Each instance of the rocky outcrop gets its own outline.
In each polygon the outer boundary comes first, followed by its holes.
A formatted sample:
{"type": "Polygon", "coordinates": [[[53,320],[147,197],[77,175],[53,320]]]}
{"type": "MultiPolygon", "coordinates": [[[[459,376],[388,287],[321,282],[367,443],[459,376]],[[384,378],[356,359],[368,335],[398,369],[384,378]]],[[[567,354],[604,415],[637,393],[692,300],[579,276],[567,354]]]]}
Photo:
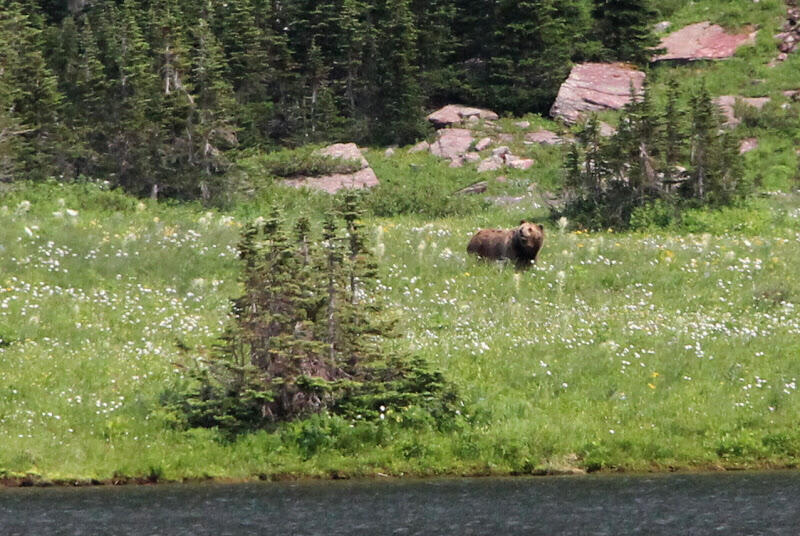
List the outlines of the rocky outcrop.
{"type": "Polygon", "coordinates": [[[800,46],[800,10],[795,3],[787,7],[787,17],[782,28],[783,31],[774,36],[778,41],[778,45],[779,55],[767,65],[774,66],[786,60],[789,54],[797,50],[800,46]]]}
{"type": "Polygon", "coordinates": [[[770,97],[758,97],[750,98],[727,95],[714,98],[715,104],[719,107],[722,112],[725,119],[724,125],[731,128],[737,126],[742,120],[735,115],[735,106],[737,101],[745,105],[750,106],[759,110],[770,101],[770,97]]]}
{"type": "Polygon", "coordinates": [[[368,162],[354,142],[346,144],[335,144],[319,150],[318,154],[350,160],[360,161],[361,169],[353,173],[345,174],[334,174],[317,177],[303,177],[282,181],[286,185],[298,188],[305,187],[324,191],[332,194],[343,188],[369,188],[379,185],[378,179],[368,162]]]}
{"type": "Polygon", "coordinates": [[[494,120],[498,119],[498,115],[490,110],[470,107],[459,105],[448,105],[428,115],[427,118],[437,129],[444,128],[461,123],[466,120],[467,122],[472,118],[476,119],[494,120]]]}
{"type": "Polygon", "coordinates": [[[741,45],[754,44],[757,30],[751,30],[735,34],[726,32],[721,26],[706,21],[687,26],[670,34],[662,39],[659,48],[665,49],[665,53],[652,57],[653,62],[668,60],[686,61],[723,59],[732,56],[741,45]]]}
{"type": "Polygon", "coordinates": [[[618,110],[624,107],[630,100],[632,85],[636,93],[640,92],[645,78],[645,73],[639,71],[627,64],[619,63],[606,64],[602,63],[585,63],[573,66],[568,78],[560,88],[555,102],[550,111],[550,115],[564,120],[570,123],[577,122],[582,115],[588,112],[607,110],[618,110]]]}

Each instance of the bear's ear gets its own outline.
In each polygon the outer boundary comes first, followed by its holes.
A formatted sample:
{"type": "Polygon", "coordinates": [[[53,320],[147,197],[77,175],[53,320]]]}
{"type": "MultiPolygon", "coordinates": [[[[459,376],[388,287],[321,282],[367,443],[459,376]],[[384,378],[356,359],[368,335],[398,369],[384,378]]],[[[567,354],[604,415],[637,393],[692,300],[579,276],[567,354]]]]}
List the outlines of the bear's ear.
{"type": "Polygon", "coordinates": [[[544,229],[542,224],[537,224],[537,226],[539,229],[539,230],[543,232],[544,229]]]}
{"type": "Polygon", "coordinates": [[[528,222],[524,219],[522,219],[519,224],[522,225],[528,222]]]}

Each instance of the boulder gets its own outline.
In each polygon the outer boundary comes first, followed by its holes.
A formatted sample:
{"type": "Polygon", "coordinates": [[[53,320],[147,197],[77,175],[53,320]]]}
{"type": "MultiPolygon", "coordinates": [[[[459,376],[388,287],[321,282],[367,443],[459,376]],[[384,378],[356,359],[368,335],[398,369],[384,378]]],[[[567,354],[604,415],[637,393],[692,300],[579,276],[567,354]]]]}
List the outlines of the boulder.
{"type": "Polygon", "coordinates": [[[529,121],[517,121],[519,122],[515,122],[514,125],[522,129],[526,129],[530,127],[530,125],[531,125],[529,121]]]}
{"type": "Polygon", "coordinates": [[[656,23],[653,27],[653,31],[656,33],[663,33],[667,31],[672,25],[673,24],[669,21],[662,21],[658,23],[656,23]]]}
{"type": "Polygon", "coordinates": [[[605,137],[610,137],[617,133],[617,129],[611,125],[605,122],[601,121],[599,124],[599,132],[600,136],[605,137]]]}
{"type": "Polygon", "coordinates": [[[410,148],[408,149],[408,153],[414,153],[424,151],[426,151],[430,149],[430,144],[426,141],[421,141],[410,148]]]}
{"type": "Polygon", "coordinates": [[[725,118],[725,126],[733,128],[742,121],[736,117],[734,108],[737,101],[760,110],[766,103],[770,102],[770,97],[760,97],[750,98],[727,95],[723,95],[714,99],[715,104],[720,108],[725,118]]]}
{"type": "Polygon", "coordinates": [[[439,157],[453,159],[461,156],[468,151],[473,141],[471,131],[467,129],[453,128],[448,128],[437,131],[437,140],[431,145],[430,149],[431,153],[439,157]]]}
{"type": "Polygon", "coordinates": [[[570,123],[576,122],[584,113],[611,109],[618,110],[625,106],[630,100],[631,84],[636,93],[640,92],[646,74],[627,64],[619,63],[584,63],[573,67],[567,80],[561,85],[556,99],[550,111],[550,115],[564,120],[570,123]]]}
{"type": "Polygon", "coordinates": [[[494,171],[498,170],[502,168],[504,164],[503,158],[496,156],[492,156],[485,159],[478,164],[477,171],[480,173],[490,171],[494,171]]]}
{"type": "Polygon", "coordinates": [[[471,163],[478,162],[481,158],[479,154],[479,153],[472,151],[474,152],[469,152],[464,155],[464,161],[467,162],[471,163]]]}
{"type": "Polygon", "coordinates": [[[307,187],[324,191],[328,193],[333,194],[342,189],[351,189],[370,188],[378,185],[379,181],[372,168],[369,167],[351,174],[335,174],[319,177],[307,177],[287,180],[283,183],[293,187],[307,187]]]}
{"type": "Polygon", "coordinates": [[[459,105],[454,105],[450,104],[428,115],[427,118],[437,129],[446,127],[460,123],[464,120],[472,118],[494,120],[498,119],[498,115],[490,110],[475,108],[459,105]]]}
{"type": "Polygon", "coordinates": [[[358,147],[355,143],[337,143],[318,150],[316,154],[347,160],[351,160],[360,161],[362,169],[369,167],[369,163],[363,155],[358,147]]]}
{"type": "Polygon", "coordinates": [[[485,181],[481,181],[461,189],[455,192],[458,195],[471,195],[483,193],[487,190],[489,184],[485,181]]]}
{"type": "Polygon", "coordinates": [[[706,21],[686,26],[668,35],[662,39],[659,48],[665,49],[665,53],[652,57],[653,62],[668,60],[690,61],[701,60],[713,60],[731,57],[740,46],[755,43],[757,30],[749,29],[742,33],[735,34],[726,32],[721,26],[706,21]]]}
{"type": "Polygon", "coordinates": [[[485,149],[490,146],[492,142],[491,138],[487,137],[484,137],[476,143],[475,148],[476,151],[481,151],[485,149]]]}
{"type": "Polygon", "coordinates": [[[352,160],[360,161],[361,169],[353,173],[347,174],[334,174],[317,177],[302,177],[282,181],[286,185],[298,188],[305,187],[321,190],[333,194],[344,188],[369,188],[379,185],[378,178],[355,143],[335,144],[319,150],[318,154],[352,160]]]}
{"type": "Polygon", "coordinates": [[[508,155],[506,159],[506,165],[514,169],[525,170],[529,169],[535,163],[533,159],[528,159],[516,157],[512,155],[508,155]]]}
{"type": "Polygon", "coordinates": [[[525,141],[546,145],[556,145],[564,143],[564,139],[560,137],[554,132],[544,129],[540,129],[540,130],[526,134],[525,137],[525,141]]]}
{"type": "Polygon", "coordinates": [[[510,148],[507,146],[502,146],[495,148],[492,152],[492,156],[501,157],[501,158],[506,156],[504,155],[508,155],[511,154],[510,148]]]}

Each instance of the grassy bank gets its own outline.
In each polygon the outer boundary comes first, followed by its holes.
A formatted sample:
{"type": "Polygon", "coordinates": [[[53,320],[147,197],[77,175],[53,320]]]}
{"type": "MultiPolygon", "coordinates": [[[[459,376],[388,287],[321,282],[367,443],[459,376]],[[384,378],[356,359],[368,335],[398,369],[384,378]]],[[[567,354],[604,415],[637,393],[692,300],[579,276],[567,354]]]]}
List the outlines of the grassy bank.
{"type": "Polygon", "coordinates": [[[549,228],[539,265],[524,273],[467,258],[463,248],[476,227],[509,225],[532,213],[495,208],[463,216],[434,219],[399,217],[369,221],[382,246],[382,284],[401,320],[405,343],[441,367],[462,393],[465,417],[455,430],[405,429],[393,422],[390,407],[385,421],[367,424],[320,417],[227,441],[212,430],[177,430],[159,403],[163,393],[179,384],[186,366],[206,353],[225,323],[230,298],[238,293],[235,245],[241,217],[258,212],[253,206],[228,215],[196,207],[149,204],[89,185],[22,187],[4,193],[0,218],[0,476],[50,480],[228,478],[393,474],[495,474],[590,470],[795,466],[800,458],[800,433],[797,429],[800,338],[800,283],[794,276],[800,257],[800,211],[796,197],[782,195],[754,201],[748,208],[693,215],[693,233],[583,234],[549,228]]]}

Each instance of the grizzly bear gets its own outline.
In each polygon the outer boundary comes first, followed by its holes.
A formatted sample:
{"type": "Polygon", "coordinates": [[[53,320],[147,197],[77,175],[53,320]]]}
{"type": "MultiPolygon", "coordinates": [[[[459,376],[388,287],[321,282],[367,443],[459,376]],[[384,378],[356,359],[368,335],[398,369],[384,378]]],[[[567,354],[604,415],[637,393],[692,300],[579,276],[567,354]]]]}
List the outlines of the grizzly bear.
{"type": "Polygon", "coordinates": [[[543,245],[544,233],[542,225],[522,220],[517,228],[505,230],[499,229],[481,229],[472,238],[467,247],[467,252],[486,259],[496,260],[507,259],[514,262],[517,268],[521,269],[530,266],[531,262],[535,262],[539,251],[543,245]]]}

